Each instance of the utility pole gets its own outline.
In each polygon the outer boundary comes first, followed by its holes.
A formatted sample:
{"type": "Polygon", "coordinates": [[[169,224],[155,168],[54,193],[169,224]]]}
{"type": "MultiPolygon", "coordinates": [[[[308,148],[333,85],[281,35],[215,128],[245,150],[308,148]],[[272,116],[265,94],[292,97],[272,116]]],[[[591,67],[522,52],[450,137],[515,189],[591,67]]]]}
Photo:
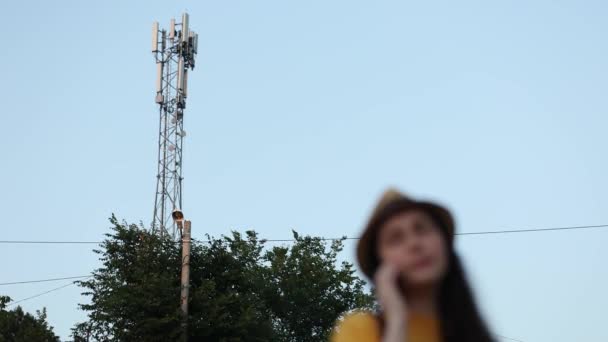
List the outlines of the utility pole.
{"type": "Polygon", "coordinates": [[[181,282],[181,289],[180,304],[182,316],[182,324],[183,342],[187,342],[188,338],[188,304],[189,296],[190,264],[191,236],[191,221],[185,220],[183,223],[182,246],[182,259],[181,282]]]}

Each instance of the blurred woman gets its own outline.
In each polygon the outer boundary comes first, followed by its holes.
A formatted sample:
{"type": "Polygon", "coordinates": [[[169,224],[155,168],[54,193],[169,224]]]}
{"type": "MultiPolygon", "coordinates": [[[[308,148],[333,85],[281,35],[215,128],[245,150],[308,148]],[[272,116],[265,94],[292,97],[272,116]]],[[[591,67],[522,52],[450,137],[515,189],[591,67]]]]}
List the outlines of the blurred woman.
{"type": "Polygon", "coordinates": [[[459,258],[453,247],[455,227],[453,217],[447,209],[435,203],[413,200],[393,188],[385,192],[371,216],[357,246],[357,258],[361,270],[373,283],[377,300],[381,308],[379,313],[358,312],[350,314],[340,321],[334,330],[331,340],[337,342],[488,342],[493,340],[478,310],[459,258]]]}

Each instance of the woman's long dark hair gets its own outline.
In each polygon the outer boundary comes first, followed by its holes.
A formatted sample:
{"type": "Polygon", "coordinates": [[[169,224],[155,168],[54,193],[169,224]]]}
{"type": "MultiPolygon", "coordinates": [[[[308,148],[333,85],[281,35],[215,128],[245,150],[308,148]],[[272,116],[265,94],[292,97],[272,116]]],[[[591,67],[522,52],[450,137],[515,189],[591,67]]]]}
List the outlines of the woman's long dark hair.
{"type": "Polygon", "coordinates": [[[462,265],[458,256],[452,248],[449,248],[449,264],[447,272],[440,286],[438,302],[438,310],[440,321],[442,342],[489,342],[494,341],[476,305],[473,294],[468,282],[462,265]]]}

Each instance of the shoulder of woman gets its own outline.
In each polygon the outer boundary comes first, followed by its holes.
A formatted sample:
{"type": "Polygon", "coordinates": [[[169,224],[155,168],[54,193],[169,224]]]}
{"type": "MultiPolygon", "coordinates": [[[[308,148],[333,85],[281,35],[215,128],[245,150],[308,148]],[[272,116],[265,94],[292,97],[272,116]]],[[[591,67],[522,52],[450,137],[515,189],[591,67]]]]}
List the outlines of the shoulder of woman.
{"type": "Polygon", "coordinates": [[[348,314],[338,321],[333,332],[331,341],[334,342],[357,341],[374,342],[380,340],[380,325],[377,317],[373,313],[361,311],[357,311],[348,314]]]}

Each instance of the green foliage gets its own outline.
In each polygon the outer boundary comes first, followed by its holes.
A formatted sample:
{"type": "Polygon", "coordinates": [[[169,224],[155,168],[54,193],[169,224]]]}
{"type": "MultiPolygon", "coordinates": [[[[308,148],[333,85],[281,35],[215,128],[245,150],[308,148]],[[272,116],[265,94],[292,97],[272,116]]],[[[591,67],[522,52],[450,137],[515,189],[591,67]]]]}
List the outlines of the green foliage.
{"type": "Polygon", "coordinates": [[[75,342],[88,340],[98,341],[161,341],[174,340],[179,334],[179,314],[175,298],[179,298],[179,279],[174,276],[180,271],[180,253],[179,246],[173,242],[148,233],[135,225],[123,225],[112,215],[113,232],[107,235],[100,249],[93,251],[100,255],[103,266],[94,272],[92,278],[78,283],[86,290],[82,293],[91,297],[91,304],[81,304],[80,308],[89,312],[89,321],[76,326],[74,333],[75,342]]]}
{"type": "Polygon", "coordinates": [[[264,274],[268,285],[265,290],[269,291],[265,297],[273,315],[273,323],[281,341],[294,341],[302,342],[327,340],[332,327],[339,315],[344,312],[357,308],[371,308],[373,304],[372,296],[364,292],[364,282],[355,276],[352,264],[343,261],[340,268],[336,268],[336,257],[343,247],[343,239],[332,242],[328,249],[322,239],[315,237],[301,237],[293,230],[294,244],[290,247],[275,247],[265,253],[264,260],[270,263],[264,274]]]}
{"type": "Polygon", "coordinates": [[[0,342],[60,342],[59,337],[54,334],[52,326],[48,326],[46,308],[41,311],[36,311],[36,316],[24,312],[21,307],[17,306],[13,311],[6,311],[7,304],[12,300],[6,296],[0,296],[0,342]]]}
{"type": "MultiPolygon", "coordinates": [[[[265,241],[258,239],[256,232],[248,231],[244,235],[237,232],[218,238],[207,237],[208,241],[193,243],[191,254],[191,276],[188,327],[189,341],[322,341],[326,339],[335,321],[341,313],[359,307],[372,307],[372,298],[364,289],[364,282],[355,276],[352,265],[345,262],[337,266],[337,255],[342,249],[342,240],[332,242],[329,246],[319,238],[303,237],[294,232],[295,242],[288,246],[265,247],[265,241]]],[[[181,332],[179,306],[181,248],[179,243],[154,235],[135,225],[120,224],[112,215],[112,231],[97,251],[104,265],[93,273],[93,278],[79,283],[92,301],[79,307],[88,312],[88,321],[77,324],[73,329],[74,341],[174,341],[179,339],[181,332]]]]}

